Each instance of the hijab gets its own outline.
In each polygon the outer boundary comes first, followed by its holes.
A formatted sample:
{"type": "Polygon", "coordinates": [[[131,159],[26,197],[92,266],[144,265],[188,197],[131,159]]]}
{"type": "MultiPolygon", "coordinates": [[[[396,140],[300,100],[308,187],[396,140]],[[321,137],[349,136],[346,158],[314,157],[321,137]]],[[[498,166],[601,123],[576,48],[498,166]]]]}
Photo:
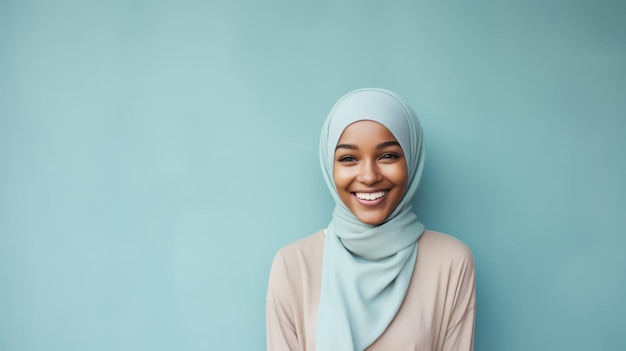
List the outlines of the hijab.
{"type": "Polygon", "coordinates": [[[327,228],[324,243],[320,305],[318,311],[316,339],[317,350],[363,350],[379,338],[394,318],[404,299],[413,271],[417,255],[418,239],[425,229],[413,212],[411,201],[418,187],[423,168],[424,154],[422,130],[415,113],[398,95],[388,90],[367,88],[352,91],[341,98],[331,110],[323,126],[320,141],[320,163],[325,180],[335,202],[332,218],[327,228]],[[404,197],[388,217],[380,225],[370,225],[359,221],[340,199],[333,180],[333,172],[335,148],[344,130],[351,124],[361,120],[370,120],[382,124],[394,135],[404,152],[408,171],[408,184],[404,197]]]}

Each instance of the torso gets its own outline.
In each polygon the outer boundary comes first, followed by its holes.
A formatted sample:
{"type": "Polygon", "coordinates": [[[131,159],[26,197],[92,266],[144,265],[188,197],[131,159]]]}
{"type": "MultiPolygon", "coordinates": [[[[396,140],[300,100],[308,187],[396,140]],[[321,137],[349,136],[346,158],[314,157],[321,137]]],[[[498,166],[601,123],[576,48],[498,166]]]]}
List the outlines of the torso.
{"type": "MultiPolygon", "coordinates": [[[[474,283],[474,266],[472,254],[462,242],[448,235],[432,231],[426,230],[418,240],[418,255],[409,288],[400,309],[386,331],[366,350],[370,351],[385,350],[445,350],[444,345],[452,332],[473,335],[473,310],[475,302],[474,283]],[[455,329],[472,327],[471,333],[455,329]]],[[[299,350],[315,350],[315,333],[320,294],[324,235],[323,230],[283,248],[277,253],[272,269],[268,291],[268,304],[282,311],[290,324],[295,330],[299,350]]]]}

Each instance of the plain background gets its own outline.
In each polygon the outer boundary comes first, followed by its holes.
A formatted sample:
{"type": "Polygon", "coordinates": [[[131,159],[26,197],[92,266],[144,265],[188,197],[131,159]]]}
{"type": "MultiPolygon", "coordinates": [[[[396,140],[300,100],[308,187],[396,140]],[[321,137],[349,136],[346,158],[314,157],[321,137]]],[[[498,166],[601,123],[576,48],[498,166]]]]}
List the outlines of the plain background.
{"type": "Polygon", "coordinates": [[[457,236],[473,250],[477,266],[478,300],[476,350],[623,350],[626,308],[626,231],[626,25],[623,1],[484,1],[462,2],[382,1],[58,1],[0,0],[0,350],[261,350],[265,348],[265,295],[272,256],[282,246],[312,233],[328,224],[333,204],[320,173],[317,152],[318,134],[328,110],[341,95],[359,87],[382,87],[396,91],[416,109],[425,130],[427,153],[424,177],[415,203],[418,217],[429,228],[457,236]]]}

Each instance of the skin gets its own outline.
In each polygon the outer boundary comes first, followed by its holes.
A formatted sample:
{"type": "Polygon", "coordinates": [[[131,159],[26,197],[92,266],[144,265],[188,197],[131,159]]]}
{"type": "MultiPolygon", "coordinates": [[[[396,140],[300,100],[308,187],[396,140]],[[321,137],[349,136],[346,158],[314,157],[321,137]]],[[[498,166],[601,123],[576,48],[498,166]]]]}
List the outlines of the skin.
{"type": "Polygon", "coordinates": [[[362,120],[349,125],[344,131],[337,145],[334,157],[333,177],[337,191],[341,200],[356,217],[365,224],[378,225],[384,222],[401,201],[408,185],[408,170],[404,153],[393,134],[381,124],[368,120],[362,120]]]}

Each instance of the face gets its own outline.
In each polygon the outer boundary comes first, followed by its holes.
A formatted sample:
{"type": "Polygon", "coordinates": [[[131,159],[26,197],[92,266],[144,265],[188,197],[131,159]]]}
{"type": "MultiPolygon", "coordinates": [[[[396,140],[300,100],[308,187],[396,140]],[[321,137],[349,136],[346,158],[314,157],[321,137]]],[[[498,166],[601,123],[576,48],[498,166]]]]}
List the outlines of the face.
{"type": "Polygon", "coordinates": [[[338,194],[342,201],[348,208],[361,222],[372,225],[379,225],[386,219],[402,200],[408,184],[408,172],[404,152],[394,136],[386,127],[374,121],[364,120],[349,125],[344,131],[337,145],[334,157],[333,177],[338,194]]]}

